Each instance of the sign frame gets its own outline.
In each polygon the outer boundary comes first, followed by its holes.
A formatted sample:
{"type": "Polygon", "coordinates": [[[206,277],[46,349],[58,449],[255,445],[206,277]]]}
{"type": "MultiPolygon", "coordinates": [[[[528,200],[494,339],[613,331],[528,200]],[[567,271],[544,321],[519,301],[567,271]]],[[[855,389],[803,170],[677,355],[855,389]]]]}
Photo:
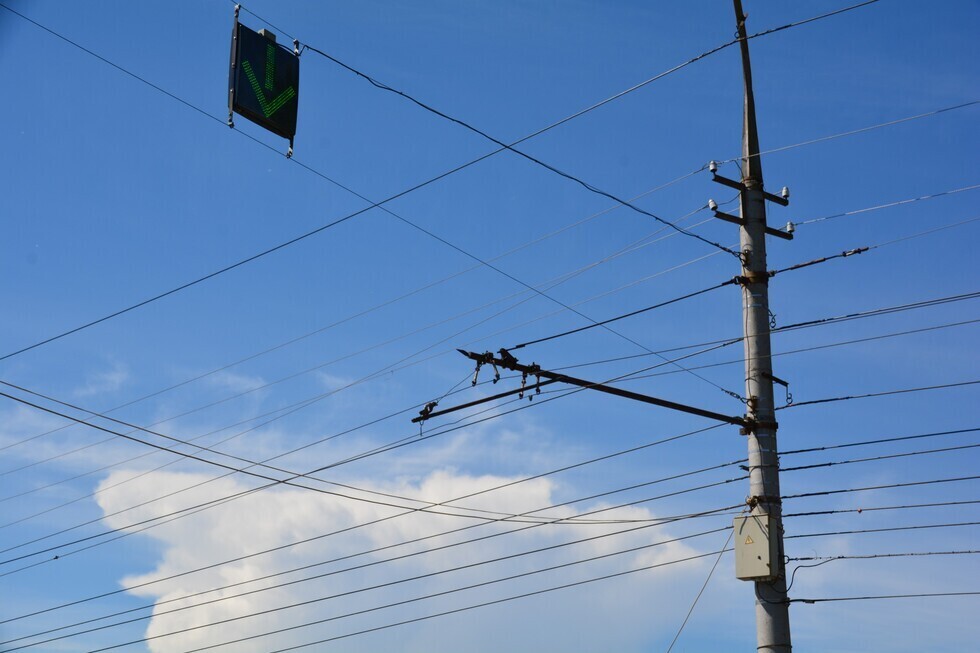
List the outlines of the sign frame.
{"type": "Polygon", "coordinates": [[[233,117],[235,112],[273,133],[289,140],[291,151],[297,124],[299,88],[299,56],[289,49],[277,43],[273,35],[254,31],[239,22],[236,14],[232,35],[229,75],[229,126],[234,126],[233,117]],[[260,58],[259,52],[263,53],[257,71],[255,64],[260,58]]]}

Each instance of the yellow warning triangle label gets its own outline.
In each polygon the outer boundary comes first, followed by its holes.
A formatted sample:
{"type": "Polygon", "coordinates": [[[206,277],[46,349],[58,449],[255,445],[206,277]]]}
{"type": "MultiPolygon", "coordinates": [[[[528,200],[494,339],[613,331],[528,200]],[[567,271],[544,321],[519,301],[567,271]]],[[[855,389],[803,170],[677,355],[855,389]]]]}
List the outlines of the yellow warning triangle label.
{"type": "Polygon", "coordinates": [[[752,536],[747,536],[744,543],[745,545],[749,545],[754,543],[754,540],[750,537],[752,536]]]}

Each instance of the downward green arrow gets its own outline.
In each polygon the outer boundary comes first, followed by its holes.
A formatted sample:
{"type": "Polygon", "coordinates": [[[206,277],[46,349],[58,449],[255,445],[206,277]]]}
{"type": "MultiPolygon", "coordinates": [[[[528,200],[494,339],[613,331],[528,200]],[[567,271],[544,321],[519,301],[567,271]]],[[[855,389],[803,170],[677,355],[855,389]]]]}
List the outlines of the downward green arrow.
{"type": "MultiPolygon", "coordinates": [[[[259,83],[250,61],[243,61],[242,66],[266,118],[270,117],[292,98],[296,96],[295,88],[291,85],[271,101],[267,99],[263,90],[259,83]]],[[[272,44],[267,44],[266,52],[265,89],[272,91],[274,85],[275,48],[272,44]]]]}

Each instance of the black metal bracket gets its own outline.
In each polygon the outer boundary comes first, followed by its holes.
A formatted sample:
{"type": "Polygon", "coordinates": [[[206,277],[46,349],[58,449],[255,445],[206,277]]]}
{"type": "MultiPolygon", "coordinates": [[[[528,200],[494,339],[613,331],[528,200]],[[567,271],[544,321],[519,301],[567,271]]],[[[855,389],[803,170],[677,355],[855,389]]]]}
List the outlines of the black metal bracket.
{"type": "MultiPolygon", "coordinates": [[[[490,363],[508,370],[523,373],[546,379],[535,385],[540,386],[548,382],[559,382],[639,401],[740,426],[747,427],[749,422],[740,416],[730,416],[638,393],[601,383],[597,383],[541,369],[539,365],[521,365],[515,357],[505,350],[501,350],[499,359],[489,352],[481,354],[462,350],[457,350],[463,355],[479,363],[490,363]]],[[[519,394],[523,390],[519,388],[506,394],[519,394]]],[[[489,398],[478,402],[489,401],[489,398]]]]}

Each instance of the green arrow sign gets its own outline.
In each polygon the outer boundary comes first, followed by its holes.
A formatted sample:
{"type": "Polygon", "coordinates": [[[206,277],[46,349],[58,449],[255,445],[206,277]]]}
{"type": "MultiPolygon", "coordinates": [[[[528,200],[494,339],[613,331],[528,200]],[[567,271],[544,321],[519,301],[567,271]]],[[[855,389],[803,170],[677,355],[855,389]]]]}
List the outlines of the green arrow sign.
{"type": "MultiPolygon", "coordinates": [[[[250,61],[246,61],[241,64],[266,118],[270,117],[288,101],[296,96],[296,92],[293,86],[289,86],[276,97],[270,101],[266,98],[264,91],[260,86],[250,61]]],[[[274,89],[275,55],[275,46],[267,43],[266,52],[265,79],[264,88],[270,91],[274,89]]]]}
{"type": "Polygon", "coordinates": [[[292,140],[296,130],[299,80],[299,58],[290,50],[276,44],[274,37],[254,31],[236,22],[232,45],[232,59],[230,71],[230,112],[235,112],[279,135],[292,140]]]}

